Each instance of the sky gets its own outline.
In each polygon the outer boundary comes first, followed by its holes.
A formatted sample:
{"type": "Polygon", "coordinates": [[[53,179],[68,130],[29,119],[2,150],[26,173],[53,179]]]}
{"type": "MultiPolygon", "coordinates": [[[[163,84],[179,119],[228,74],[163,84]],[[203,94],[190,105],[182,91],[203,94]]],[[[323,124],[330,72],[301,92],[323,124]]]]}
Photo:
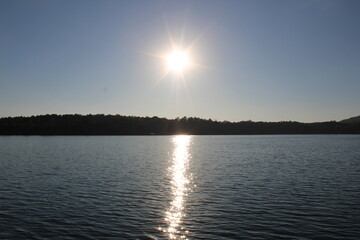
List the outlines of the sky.
{"type": "Polygon", "coordinates": [[[224,121],[287,121],[314,122],[340,120],[360,114],[360,1],[343,0],[233,0],[160,1],[132,0],[127,1],[57,0],[1,0],[0,5],[0,117],[48,114],[113,114],[173,118],[187,116],[224,121]],[[165,59],[175,48],[187,51],[191,64],[181,74],[169,71],[165,59]]]}

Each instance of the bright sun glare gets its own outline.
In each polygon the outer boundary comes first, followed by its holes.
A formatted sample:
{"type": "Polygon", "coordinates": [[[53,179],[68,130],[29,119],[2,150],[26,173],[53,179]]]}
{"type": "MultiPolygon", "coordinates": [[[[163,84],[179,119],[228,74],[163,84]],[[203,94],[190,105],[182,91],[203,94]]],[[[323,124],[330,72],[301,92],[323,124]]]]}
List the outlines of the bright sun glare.
{"type": "Polygon", "coordinates": [[[189,61],[188,56],[186,52],[176,51],[174,51],[166,58],[169,70],[177,72],[183,72],[185,68],[189,65],[189,61]]]}

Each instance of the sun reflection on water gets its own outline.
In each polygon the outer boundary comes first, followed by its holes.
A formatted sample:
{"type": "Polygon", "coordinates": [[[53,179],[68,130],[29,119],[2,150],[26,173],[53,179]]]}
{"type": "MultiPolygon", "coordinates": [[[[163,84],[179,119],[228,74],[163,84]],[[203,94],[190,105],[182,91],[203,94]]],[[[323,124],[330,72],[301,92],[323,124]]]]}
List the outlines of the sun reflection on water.
{"type": "Polygon", "coordinates": [[[165,220],[167,224],[167,228],[160,228],[158,229],[166,233],[167,233],[169,239],[187,239],[187,231],[183,229],[182,224],[182,219],[184,216],[184,206],[185,198],[189,191],[188,186],[190,182],[189,175],[187,172],[190,156],[189,152],[189,148],[191,140],[191,136],[183,135],[178,135],[172,139],[174,146],[174,151],[172,157],[172,163],[169,169],[169,174],[171,178],[172,200],[169,208],[165,214],[165,220]]]}

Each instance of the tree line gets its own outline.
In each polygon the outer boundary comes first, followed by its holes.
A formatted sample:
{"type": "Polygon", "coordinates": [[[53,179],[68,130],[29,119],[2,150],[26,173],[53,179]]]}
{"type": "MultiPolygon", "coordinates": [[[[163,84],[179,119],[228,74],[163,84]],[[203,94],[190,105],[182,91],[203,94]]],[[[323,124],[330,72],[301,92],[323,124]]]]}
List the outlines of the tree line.
{"type": "Polygon", "coordinates": [[[194,117],[170,119],[155,117],[144,117],[100,114],[92,115],[69,114],[65,115],[48,114],[28,117],[12,117],[0,118],[0,135],[165,135],[182,134],[205,135],[242,135],[265,134],[360,134],[360,122],[338,122],[334,121],[310,123],[303,123],[291,121],[271,122],[263,122],[243,121],[239,122],[219,121],[208,120],[194,117]]]}

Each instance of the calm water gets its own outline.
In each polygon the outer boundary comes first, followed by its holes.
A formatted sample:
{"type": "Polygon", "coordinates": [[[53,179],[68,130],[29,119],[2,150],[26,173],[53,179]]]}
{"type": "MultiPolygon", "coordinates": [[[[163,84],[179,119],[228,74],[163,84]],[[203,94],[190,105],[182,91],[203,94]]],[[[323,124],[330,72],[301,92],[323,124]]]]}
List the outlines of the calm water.
{"type": "Polygon", "coordinates": [[[359,239],[360,233],[360,136],[328,135],[324,136],[107,136],[81,137],[77,136],[41,137],[0,137],[0,239],[359,239]]]}

